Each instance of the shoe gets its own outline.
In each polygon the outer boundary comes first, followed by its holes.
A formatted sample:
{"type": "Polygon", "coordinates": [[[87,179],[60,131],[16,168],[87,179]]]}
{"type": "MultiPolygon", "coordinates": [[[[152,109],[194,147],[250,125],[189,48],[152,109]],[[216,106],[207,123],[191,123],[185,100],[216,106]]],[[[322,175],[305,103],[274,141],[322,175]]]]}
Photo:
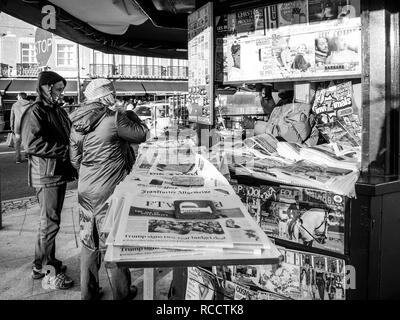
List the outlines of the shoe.
{"type": "Polygon", "coordinates": [[[16,161],[16,164],[20,164],[22,162],[20,161],[16,161]]]}
{"type": "Polygon", "coordinates": [[[50,280],[50,282],[55,289],[59,289],[63,290],[68,289],[72,287],[74,283],[74,281],[64,273],[60,273],[55,276],[52,276],[50,280]]]}
{"type": "Polygon", "coordinates": [[[100,299],[103,297],[104,293],[101,287],[99,287],[99,288],[96,295],[93,298],[94,301],[102,300],[100,299]]]}
{"type": "Polygon", "coordinates": [[[35,266],[32,270],[32,271],[31,275],[34,280],[42,279],[45,275],[42,271],[42,269],[36,269],[35,266]]]}
{"type": "Polygon", "coordinates": [[[128,300],[133,300],[136,296],[138,292],[138,290],[136,286],[132,285],[130,288],[128,296],[128,300]]]}

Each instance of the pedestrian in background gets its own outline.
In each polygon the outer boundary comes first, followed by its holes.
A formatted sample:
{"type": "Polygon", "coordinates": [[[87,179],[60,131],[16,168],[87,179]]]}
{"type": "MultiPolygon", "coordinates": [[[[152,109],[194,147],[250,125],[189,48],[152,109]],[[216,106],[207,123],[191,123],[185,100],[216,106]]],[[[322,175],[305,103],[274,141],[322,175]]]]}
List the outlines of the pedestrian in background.
{"type": "Polygon", "coordinates": [[[42,267],[49,265],[54,266],[56,275],[48,274],[48,283],[59,289],[67,289],[73,286],[73,280],[65,275],[66,267],[55,257],[56,249],[55,239],[60,228],[61,214],[65,196],[67,182],[76,178],[76,172],[69,161],[69,137],[71,124],[67,114],[60,106],[60,101],[67,81],[55,72],[49,71],[44,71],[39,74],[37,91],[38,95],[37,100],[27,109],[22,118],[21,125],[22,142],[28,157],[28,177],[29,185],[36,188],[40,209],[40,218],[38,234],[35,250],[35,256],[32,273],[32,279],[42,279],[45,275],[42,271],[42,267]]]}
{"type": "MultiPolygon", "coordinates": [[[[73,124],[70,139],[70,152],[72,164],[79,172],[78,195],[80,218],[80,236],[82,244],[81,257],[81,296],[83,300],[98,300],[101,296],[101,291],[99,285],[99,269],[101,265],[101,250],[105,248],[104,238],[101,234],[102,226],[107,208],[107,201],[112,194],[118,183],[122,181],[132,168],[134,159],[129,143],[140,143],[145,141],[148,130],[142,121],[131,111],[128,118],[127,112],[116,107],[115,90],[112,83],[106,79],[98,78],[89,83],[85,91],[86,103],[70,115],[73,124]]],[[[117,300],[132,299],[135,294],[136,287],[131,287],[131,276],[128,268],[110,268],[113,298],[117,300]]]]}
{"type": "Polygon", "coordinates": [[[23,114],[30,104],[30,102],[26,99],[28,95],[24,92],[20,92],[17,96],[17,101],[12,105],[10,117],[10,126],[13,133],[14,142],[15,154],[16,163],[18,164],[22,162],[21,153],[21,134],[20,129],[21,119],[23,114]]]}

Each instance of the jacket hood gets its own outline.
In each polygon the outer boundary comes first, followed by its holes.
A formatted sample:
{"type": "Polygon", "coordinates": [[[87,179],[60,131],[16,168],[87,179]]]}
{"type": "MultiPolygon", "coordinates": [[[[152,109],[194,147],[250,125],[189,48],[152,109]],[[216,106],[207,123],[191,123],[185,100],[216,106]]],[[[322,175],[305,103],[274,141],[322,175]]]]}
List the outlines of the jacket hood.
{"type": "Polygon", "coordinates": [[[75,131],[79,132],[83,134],[86,134],[94,130],[107,111],[107,107],[100,103],[93,103],[88,105],[84,104],[78,108],[70,114],[70,118],[72,122],[72,125],[75,131]]]}
{"type": "Polygon", "coordinates": [[[16,103],[15,104],[16,106],[21,107],[26,107],[30,105],[31,103],[30,101],[23,99],[19,100],[18,99],[16,103]]]}

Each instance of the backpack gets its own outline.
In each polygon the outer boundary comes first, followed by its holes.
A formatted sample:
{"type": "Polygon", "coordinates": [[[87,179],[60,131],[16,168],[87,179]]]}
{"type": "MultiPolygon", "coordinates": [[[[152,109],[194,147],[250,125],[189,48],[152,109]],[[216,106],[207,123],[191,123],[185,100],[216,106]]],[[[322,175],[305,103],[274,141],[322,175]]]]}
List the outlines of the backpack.
{"type": "Polygon", "coordinates": [[[309,138],[314,126],[314,118],[311,114],[311,105],[303,103],[290,103],[274,108],[266,125],[266,133],[270,133],[276,137],[280,137],[284,139],[288,142],[302,144],[309,138]]]}

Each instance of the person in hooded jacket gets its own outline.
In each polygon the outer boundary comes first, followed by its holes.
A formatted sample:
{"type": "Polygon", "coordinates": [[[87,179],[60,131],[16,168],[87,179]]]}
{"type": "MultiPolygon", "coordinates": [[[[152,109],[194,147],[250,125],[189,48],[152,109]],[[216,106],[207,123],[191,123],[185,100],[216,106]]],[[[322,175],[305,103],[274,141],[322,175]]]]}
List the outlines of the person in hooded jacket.
{"type": "Polygon", "coordinates": [[[65,196],[67,182],[76,179],[76,171],[72,166],[69,160],[69,139],[71,124],[67,114],[60,106],[61,97],[66,85],[66,80],[57,73],[50,71],[43,71],[38,75],[37,99],[22,115],[20,129],[22,140],[28,159],[28,181],[29,185],[36,188],[40,209],[40,217],[38,235],[35,247],[35,258],[33,264],[32,279],[42,279],[45,275],[41,268],[50,265],[55,269],[55,275],[51,271],[47,276],[47,282],[59,289],[67,289],[73,286],[73,280],[65,275],[66,267],[62,262],[55,257],[56,244],[55,239],[60,228],[61,214],[65,196]]]}
{"type": "Polygon", "coordinates": [[[10,124],[11,130],[14,135],[14,141],[16,160],[16,164],[21,163],[22,159],[21,158],[21,138],[20,127],[21,119],[23,114],[30,104],[30,103],[27,99],[26,101],[27,95],[25,92],[20,92],[17,97],[17,101],[12,106],[10,116],[10,124]]]}
{"type": "MultiPolygon", "coordinates": [[[[132,168],[134,159],[130,145],[132,143],[140,143],[145,141],[148,131],[147,127],[134,113],[129,115],[115,107],[116,103],[113,84],[109,80],[99,78],[91,81],[85,89],[86,102],[71,114],[72,128],[70,138],[70,155],[72,164],[79,172],[78,195],[80,218],[80,236],[82,244],[81,259],[81,296],[83,300],[99,299],[101,295],[98,272],[101,264],[101,251],[104,245],[104,239],[100,235],[101,228],[107,208],[107,200],[112,194],[117,184],[125,178],[132,168]]],[[[128,299],[132,297],[130,272],[128,268],[111,268],[111,284],[114,299],[128,299]]]]}

